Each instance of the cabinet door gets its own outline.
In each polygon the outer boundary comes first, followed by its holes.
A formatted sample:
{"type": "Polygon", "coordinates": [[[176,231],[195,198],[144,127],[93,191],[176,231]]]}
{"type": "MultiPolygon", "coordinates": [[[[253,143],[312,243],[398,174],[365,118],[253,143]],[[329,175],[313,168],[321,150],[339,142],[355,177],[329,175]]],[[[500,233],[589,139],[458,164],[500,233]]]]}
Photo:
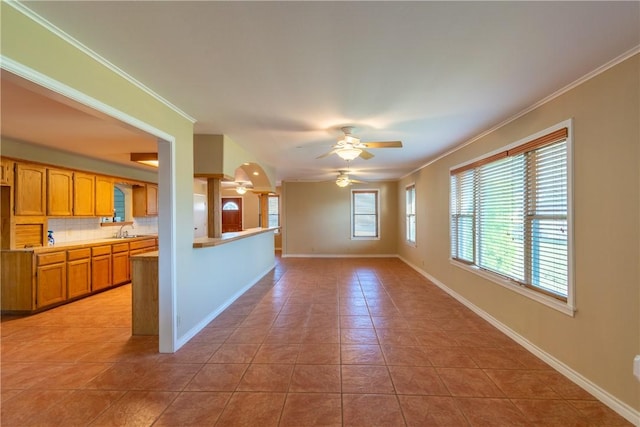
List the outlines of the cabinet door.
{"type": "Polygon", "coordinates": [[[13,172],[14,168],[14,162],[3,158],[0,162],[0,185],[6,185],[13,186],[14,182],[13,178],[14,176],[13,172]]]}
{"type": "Polygon", "coordinates": [[[114,186],[112,178],[100,176],[95,176],[95,216],[106,216],[110,217],[113,216],[114,202],[114,192],[113,188],[114,186]]]}
{"type": "Polygon", "coordinates": [[[147,185],[146,204],[147,215],[149,216],[158,215],[158,187],[155,185],[147,185]]]}
{"type": "Polygon", "coordinates": [[[93,216],[95,212],[95,176],[78,172],[74,172],[73,210],[73,214],[77,216],[93,216]]]}
{"type": "Polygon", "coordinates": [[[44,307],[56,303],[61,302],[66,300],[66,268],[65,263],[56,263],[37,267],[36,300],[36,308],[44,307]]]}
{"type": "Polygon", "coordinates": [[[39,166],[26,164],[16,163],[15,170],[15,215],[31,215],[44,216],[46,213],[46,168],[39,166]]]}
{"type": "Polygon", "coordinates": [[[47,169],[47,215],[54,216],[68,216],[72,215],[73,185],[73,173],[67,170],[47,169]]]}
{"type": "Polygon", "coordinates": [[[114,253],[112,256],[112,281],[114,285],[116,285],[128,282],[130,280],[129,269],[129,253],[127,250],[126,252],[114,253]]]}
{"type": "Polygon", "coordinates": [[[93,257],[91,265],[92,281],[92,290],[94,291],[110,287],[112,283],[111,276],[111,255],[101,255],[103,256],[93,257]]]}
{"type": "Polygon", "coordinates": [[[90,293],[91,291],[91,259],[89,258],[88,258],[67,262],[67,281],[68,297],[72,298],[90,293]]]}

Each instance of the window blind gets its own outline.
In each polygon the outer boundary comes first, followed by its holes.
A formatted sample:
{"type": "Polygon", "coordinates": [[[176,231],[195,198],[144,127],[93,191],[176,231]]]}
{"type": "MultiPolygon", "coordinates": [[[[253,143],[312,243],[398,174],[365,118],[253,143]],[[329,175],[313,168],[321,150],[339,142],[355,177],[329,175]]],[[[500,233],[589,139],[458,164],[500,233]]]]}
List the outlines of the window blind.
{"type": "Polygon", "coordinates": [[[406,188],[406,240],[410,242],[415,243],[416,239],[416,217],[415,194],[415,185],[411,185],[406,188]]]}
{"type": "Polygon", "coordinates": [[[377,191],[354,191],[352,193],[352,210],[353,214],[352,223],[352,237],[378,237],[378,211],[377,213],[378,206],[377,199],[378,195],[377,191]]]}
{"type": "Polygon", "coordinates": [[[450,192],[451,257],[499,275],[528,287],[563,300],[568,299],[567,188],[567,127],[516,147],[451,171],[450,192]]]}

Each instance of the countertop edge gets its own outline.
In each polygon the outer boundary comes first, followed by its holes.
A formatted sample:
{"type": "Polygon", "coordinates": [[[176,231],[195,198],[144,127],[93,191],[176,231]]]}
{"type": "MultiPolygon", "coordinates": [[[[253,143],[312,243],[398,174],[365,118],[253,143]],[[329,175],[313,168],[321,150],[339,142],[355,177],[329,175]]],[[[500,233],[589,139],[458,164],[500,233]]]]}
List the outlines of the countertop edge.
{"type": "Polygon", "coordinates": [[[253,236],[264,233],[273,232],[279,229],[279,227],[271,227],[267,228],[253,228],[237,232],[233,232],[223,233],[222,237],[218,238],[198,238],[194,240],[193,247],[197,249],[222,245],[228,243],[253,236]]]}

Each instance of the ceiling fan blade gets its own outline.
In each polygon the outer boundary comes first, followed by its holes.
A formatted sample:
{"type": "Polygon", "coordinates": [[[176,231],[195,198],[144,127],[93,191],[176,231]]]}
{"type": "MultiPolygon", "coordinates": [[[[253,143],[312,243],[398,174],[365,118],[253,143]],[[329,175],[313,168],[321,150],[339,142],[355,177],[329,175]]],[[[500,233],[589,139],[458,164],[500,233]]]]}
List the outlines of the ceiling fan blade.
{"type": "Polygon", "coordinates": [[[338,150],[339,149],[334,149],[330,151],[315,158],[317,159],[321,159],[329,156],[336,153],[338,150]]]}
{"type": "Polygon", "coordinates": [[[374,157],[374,154],[371,153],[363,149],[359,156],[360,157],[365,160],[368,160],[374,157]]]}
{"type": "Polygon", "coordinates": [[[357,184],[366,183],[368,182],[354,179],[350,179],[350,183],[355,183],[357,184]]]}
{"type": "Polygon", "coordinates": [[[402,146],[402,142],[400,141],[383,141],[379,142],[368,142],[362,144],[368,148],[401,148],[402,146]]]}

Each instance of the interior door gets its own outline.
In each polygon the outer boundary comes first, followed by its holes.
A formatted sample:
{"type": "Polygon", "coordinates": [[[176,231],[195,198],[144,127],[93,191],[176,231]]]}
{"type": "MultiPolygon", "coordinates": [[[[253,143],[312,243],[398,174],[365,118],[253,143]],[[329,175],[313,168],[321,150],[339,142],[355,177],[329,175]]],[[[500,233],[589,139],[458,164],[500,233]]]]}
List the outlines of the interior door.
{"type": "Polygon", "coordinates": [[[242,231],[242,198],[222,198],[222,233],[231,232],[242,231]]]}
{"type": "Polygon", "coordinates": [[[207,196],[203,194],[194,194],[194,236],[195,238],[207,236],[207,196]]]}

